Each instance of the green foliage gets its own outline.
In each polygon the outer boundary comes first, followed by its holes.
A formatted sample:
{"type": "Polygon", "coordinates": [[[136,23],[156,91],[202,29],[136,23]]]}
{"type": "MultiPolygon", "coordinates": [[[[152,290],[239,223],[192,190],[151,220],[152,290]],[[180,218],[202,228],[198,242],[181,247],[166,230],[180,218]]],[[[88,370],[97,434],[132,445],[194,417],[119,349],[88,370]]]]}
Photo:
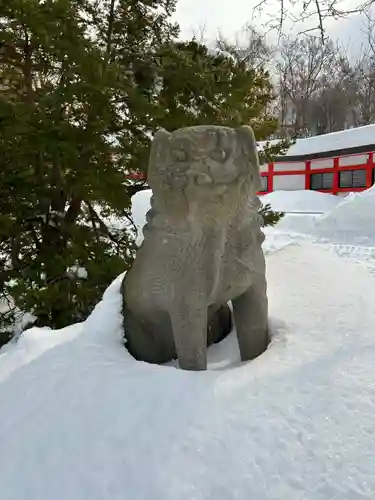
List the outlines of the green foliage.
{"type": "Polygon", "coordinates": [[[263,204],[259,211],[260,214],[263,218],[263,226],[275,226],[277,223],[285,214],[282,212],[273,211],[270,204],[268,203],[264,205],[263,204]]]}
{"type": "Polygon", "coordinates": [[[258,139],[266,137],[274,130],[277,124],[272,116],[268,116],[265,112],[267,104],[273,100],[272,88],[268,72],[260,68],[256,69],[249,67],[244,63],[220,51],[210,52],[207,47],[193,40],[162,47],[158,54],[161,71],[160,91],[157,96],[160,106],[161,115],[157,123],[167,129],[174,129],[184,126],[212,123],[236,127],[245,124],[252,124],[258,139]]]}
{"type": "MultiPolygon", "coordinates": [[[[167,0],[149,1],[14,0],[0,5],[0,147],[2,152],[0,175],[0,296],[14,299],[15,309],[32,312],[37,318],[38,324],[58,328],[86,317],[112,279],[129,266],[133,255],[133,239],[130,230],[115,231],[106,221],[114,217],[128,218],[131,197],[126,192],[125,172],[132,167],[132,158],[142,149],[147,100],[141,86],[136,83],[136,65],[149,58],[148,51],[152,45],[165,43],[176,30],[166,19],[175,3],[167,0]],[[81,266],[88,272],[85,278],[70,270],[81,266]]],[[[1,315],[2,331],[6,330],[10,311],[1,315]]]]}
{"type": "Polygon", "coordinates": [[[296,141],[284,138],[279,140],[270,141],[266,141],[262,149],[259,153],[260,164],[268,163],[274,161],[275,157],[281,156],[285,155],[288,150],[291,146],[296,141]]]}

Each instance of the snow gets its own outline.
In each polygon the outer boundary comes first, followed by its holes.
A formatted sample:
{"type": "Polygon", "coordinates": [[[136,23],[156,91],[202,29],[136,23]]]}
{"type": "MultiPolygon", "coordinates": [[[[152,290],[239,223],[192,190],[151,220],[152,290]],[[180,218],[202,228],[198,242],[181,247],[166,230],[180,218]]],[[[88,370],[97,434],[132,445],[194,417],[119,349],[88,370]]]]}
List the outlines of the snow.
{"type": "Polygon", "coordinates": [[[314,234],[323,237],[327,238],[338,243],[362,245],[367,246],[375,246],[375,185],[373,187],[365,191],[358,193],[352,193],[342,201],[333,209],[320,218],[316,220],[314,234]]]}
{"type": "MultiPolygon", "coordinates": [[[[57,331],[53,331],[48,328],[41,328],[33,327],[23,332],[16,343],[11,342],[5,345],[0,348],[0,383],[20,367],[29,363],[40,356],[46,351],[77,336],[81,332],[82,324],[76,324],[57,331]]],[[[0,463],[2,457],[0,447],[0,463]]]]}
{"type": "MultiPolygon", "coordinates": [[[[268,229],[265,244],[272,342],[265,354],[250,363],[240,363],[235,334],[209,349],[209,368],[207,372],[189,373],[172,366],[157,366],[135,361],[123,347],[120,286],[122,275],[113,282],[86,322],[57,331],[34,328],[25,332],[16,344],[8,344],[0,352],[0,468],[1,500],[246,500],[251,499],[274,500],[373,500],[375,488],[375,436],[373,431],[375,404],[375,309],[373,305],[375,282],[369,264],[375,261],[375,246],[339,245],[292,226],[293,222],[312,216],[288,215],[290,229],[268,229]]],[[[358,227],[368,233],[372,219],[363,213],[369,209],[373,195],[369,192],[346,200],[314,220],[336,220],[336,229],[345,230],[344,213],[349,227],[360,216],[358,227]]],[[[151,193],[140,192],[133,199],[133,217],[137,227],[141,228],[151,193]]]]}
{"type": "MultiPolygon", "coordinates": [[[[306,190],[299,190],[289,191],[280,190],[259,196],[263,204],[270,203],[274,210],[290,213],[324,213],[336,207],[342,200],[337,196],[316,191],[306,190]]],[[[151,188],[137,193],[132,197],[132,217],[136,227],[140,230],[146,222],[146,213],[150,206],[150,201],[152,193],[151,188]]]]}
{"type": "MultiPolygon", "coordinates": [[[[299,156],[313,154],[318,152],[333,151],[352,147],[367,146],[375,143],[375,124],[371,124],[369,125],[345,130],[296,140],[295,144],[292,145],[285,154],[287,156],[299,156]]],[[[271,145],[278,144],[279,140],[274,140],[270,141],[258,141],[258,147],[259,151],[263,150],[267,143],[267,142],[271,145]]]]}
{"type": "MultiPolygon", "coordinates": [[[[170,367],[159,367],[133,361],[121,344],[121,302],[118,279],[107,291],[102,301],[79,331],[16,369],[0,383],[0,472],[2,500],[67,500],[121,500],[125,498],[141,500],[197,499],[300,498],[304,500],[373,498],[375,447],[373,420],[375,397],[374,368],[375,343],[373,339],[375,316],[372,300],[375,283],[365,270],[309,243],[302,243],[268,255],[268,275],[274,340],[266,353],[252,363],[240,364],[234,336],[210,351],[210,370],[206,373],[189,373],[170,367]]],[[[15,355],[20,346],[12,348],[15,355]]]]}
{"type": "Polygon", "coordinates": [[[261,197],[263,204],[270,203],[274,210],[286,212],[285,217],[276,225],[276,231],[272,230],[273,239],[285,237],[285,232],[289,237],[298,235],[299,240],[304,237],[317,242],[325,242],[334,245],[350,247],[349,253],[353,253],[354,247],[357,254],[359,246],[366,254],[373,254],[372,248],[375,248],[375,185],[369,189],[358,193],[351,193],[344,198],[338,197],[328,194],[311,191],[276,191],[261,197]]]}
{"type": "Polygon", "coordinates": [[[152,189],[148,189],[137,192],[132,198],[132,208],[131,215],[135,226],[137,231],[136,244],[139,245],[143,242],[143,233],[142,229],[146,222],[146,214],[150,207],[150,202],[152,194],[152,189]]]}
{"type": "Polygon", "coordinates": [[[83,267],[76,264],[77,265],[72,266],[67,269],[67,274],[72,277],[76,277],[80,279],[87,279],[88,277],[88,273],[86,269],[86,268],[83,267]]]}
{"type": "Polygon", "coordinates": [[[273,210],[289,213],[324,213],[336,207],[339,202],[341,201],[339,197],[329,194],[323,193],[317,191],[303,190],[287,191],[279,190],[261,196],[260,198],[263,204],[270,203],[273,210]]]}
{"type": "Polygon", "coordinates": [[[77,277],[81,279],[86,279],[88,278],[88,274],[87,270],[83,267],[79,267],[77,270],[77,277]]]}
{"type": "Polygon", "coordinates": [[[287,215],[277,224],[276,231],[272,230],[273,240],[277,237],[282,239],[287,232],[289,236],[298,234],[300,240],[303,236],[318,242],[325,242],[331,245],[350,247],[351,249],[349,253],[353,253],[354,248],[357,255],[360,247],[362,252],[373,255],[372,249],[375,248],[375,185],[369,189],[358,193],[352,193],[343,199],[329,194],[317,193],[310,191],[277,191],[261,197],[263,203],[270,202],[273,209],[286,211],[287,215]],[[317,201],[314,209],[314,199],[317,201]]]}
{"type": "MultiPolygon", "coordinates": [[[[306,190],[288,191],[281,190],[260,196],[263,205],[270,203],[272,209],[287,213],[278,224],[277,228],[283,231],[294,232],[305,234],[311,234],[314,230],[314,223],[317,215],[321,214],[325,214],[342,202],[342,199],[334,195],[313,191],[306,190]]],[[[139,247],[143,240],[143,233],[142,229],[146,222],[146,214],[150,207],[150,200],[153,192],[149,189],[136,193],[132,198],[132,218],[137,231],[136,243],[139,247]]],[[[272,245],[272,242],[266,242],[266,245],[272,245]]]]}

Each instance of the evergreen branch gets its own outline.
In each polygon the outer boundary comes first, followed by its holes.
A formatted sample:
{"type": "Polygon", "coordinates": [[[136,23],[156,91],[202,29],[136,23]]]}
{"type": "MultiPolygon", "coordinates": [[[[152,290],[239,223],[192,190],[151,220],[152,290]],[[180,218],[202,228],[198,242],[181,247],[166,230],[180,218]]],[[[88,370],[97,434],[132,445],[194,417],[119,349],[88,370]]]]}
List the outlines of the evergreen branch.
{"type": "Polygon", "coordinates": [[[19,258],[20,251],[21,247],[21,239],[20,234],[13,238],[11,246],[11,254],[10,256],[11,258],[12,267],[15,271],[17,268],[17,270],[21,268],[21,261],[19,258]]]}
{"type": "Polygon", "coordinates": [[[1,289],[4,287],[5,283],[12,279],[12,278],[16,278],[18,274],[18,270],[14,269],[7,269],[9,270],[4,270],[0,272],[0,287],[1,289]]]}
{"type": "Polygon", "coordinates": [[[83,201],[81,197],[77,196],[73,196],[70,202],[69,208],[66,212],[65,217],[64,219],[65,223],[70,224],[74,223],[77,219],[81,211],[82,201],[83,201]]]}
{"type": "Polygon", "coordinates": [[[98,228],[102,234],[106,235],[110,240],[118,245],[118,241],[116,237],[112,234],[105,223],[100,217],[92,205],[88,200],[84,200],[87,207],[88,208],[91,219],[93,222],[97,222],[99,227],[98,228]]]}
{"type": "Polygon", "coordinates": [[[115,8],[115,6],[116,0],[111,0],[108,16],[108,27],[106,35],[106,52],[104,62],[104,68],[105,70],[111,58],[112,43],[113,31],[115,8]]]}

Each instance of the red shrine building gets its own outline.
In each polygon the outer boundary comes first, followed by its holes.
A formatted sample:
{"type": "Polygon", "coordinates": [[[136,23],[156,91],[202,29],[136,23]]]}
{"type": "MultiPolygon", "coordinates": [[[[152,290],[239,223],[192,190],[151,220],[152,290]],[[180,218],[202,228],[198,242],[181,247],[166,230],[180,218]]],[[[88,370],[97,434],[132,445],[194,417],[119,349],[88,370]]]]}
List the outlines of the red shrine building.
{"type": "MultiPolygon", "coordinates": [[[[273,162],[261,166],[262,190],[260,194],[264,194],[279,190],[314,190],[344,196],[351,192],[363,191],[374,185],[375,157],[375,124],[362,127],[298,140],[290,147],[285,156],[276,157],[273,162]]],[[[264,143],[259,143],[261,149],[264,143]]]]}

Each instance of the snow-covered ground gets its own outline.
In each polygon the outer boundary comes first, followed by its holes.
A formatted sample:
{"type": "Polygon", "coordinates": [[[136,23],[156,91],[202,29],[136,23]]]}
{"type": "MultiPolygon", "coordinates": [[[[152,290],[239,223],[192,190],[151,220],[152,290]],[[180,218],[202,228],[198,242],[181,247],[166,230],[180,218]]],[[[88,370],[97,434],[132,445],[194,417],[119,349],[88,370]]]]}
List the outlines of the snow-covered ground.
{"type": "MultiPolygon", "coordinates": [[[[240,363],[235,334],[209,350],[209,370],[204,373],[188,373],[171,366],[154,366],[134,361],[121,344],[120,276],[111,286],[86,322],[58,331],[34,329],[28,331],[15,343],[0,351],[0,500],[287,500],[373,500],[375,496],[375,445],[374,424],[375,402],[375,308],[373,304],[375,281],[369,270],[375,259],[375,234],[370,238],[372,219],[360,211],[375,207],[375,189],[326,209],[324,216],[285,216],[284,225],[268,230],[265,245],[269,290],[272,342],[266,353],[251,363],[240,363]],[[358,216],[367,238],[365,247],[352,230],[358,216]],[[334,220],[331,239],[320,233],[334,220]],[[295,222],[310,217],[309,227],[295,222]]],[[[133,216],[138,227],[142,226],[151,193],[143,192],[134,197],[133,216]]]]}

